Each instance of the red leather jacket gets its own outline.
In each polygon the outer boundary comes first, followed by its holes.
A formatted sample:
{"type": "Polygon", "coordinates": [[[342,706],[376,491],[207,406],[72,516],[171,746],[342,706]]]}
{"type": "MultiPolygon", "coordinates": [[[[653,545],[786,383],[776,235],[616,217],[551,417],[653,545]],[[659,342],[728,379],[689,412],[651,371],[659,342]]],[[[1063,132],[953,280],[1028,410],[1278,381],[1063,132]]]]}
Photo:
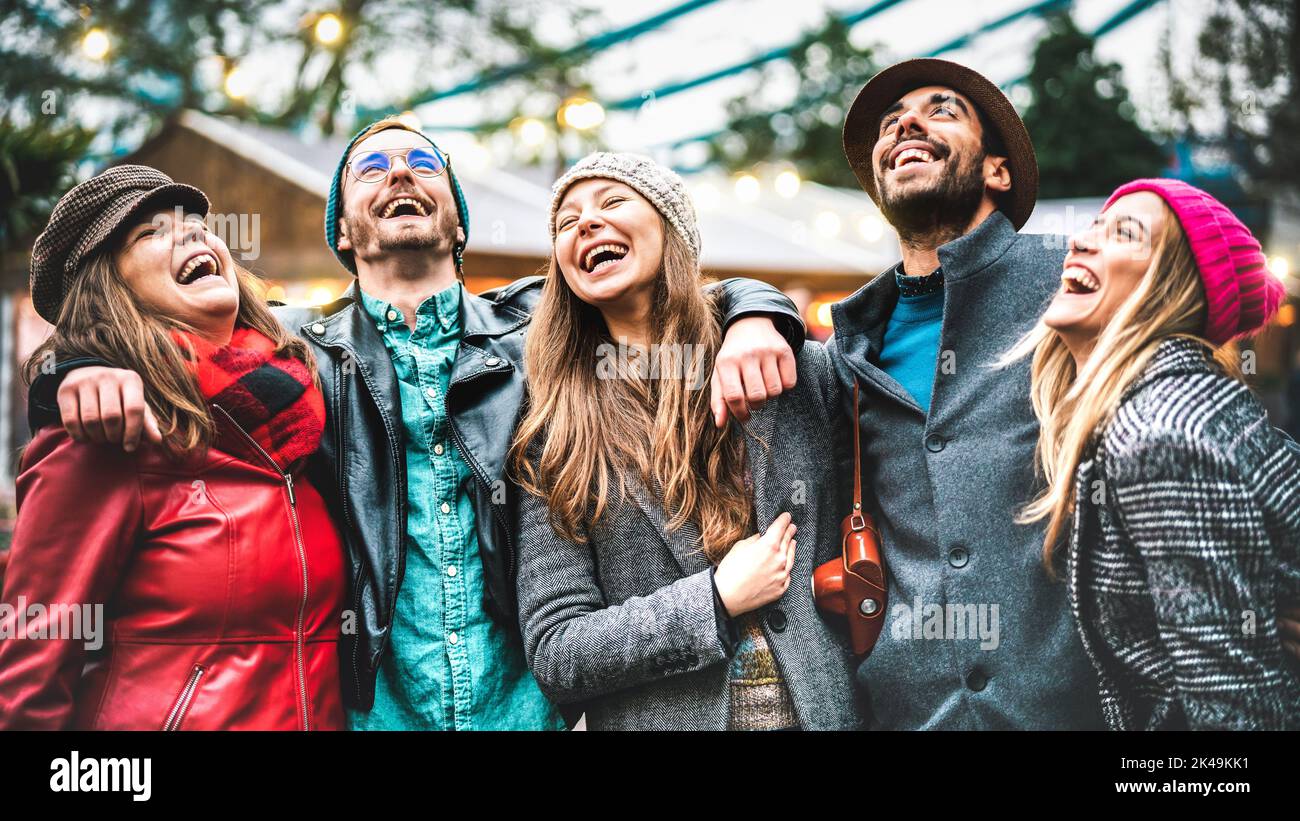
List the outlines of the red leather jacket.
{"type": "Polygon", "coordinates": [[[41,430],[26,449],[17,483],[18,517],[0,605],[0,636],[13,636],[25,615],[25,637],[0,638],[0,728],[89,729],[341,729],[346,725],[340,690],[338,647],[345,587],[342,542],[318,492],[303,478],[282,475],[246,434],[218,414],[221,445],[182,463],[170,460],[160,448],[146,444],[130,455],[115,447],[76,443],[58,425],[41,430]],[[97,651],[84,638],[44,638],[64,617],[51,606],[103,604],[97,651]]]}

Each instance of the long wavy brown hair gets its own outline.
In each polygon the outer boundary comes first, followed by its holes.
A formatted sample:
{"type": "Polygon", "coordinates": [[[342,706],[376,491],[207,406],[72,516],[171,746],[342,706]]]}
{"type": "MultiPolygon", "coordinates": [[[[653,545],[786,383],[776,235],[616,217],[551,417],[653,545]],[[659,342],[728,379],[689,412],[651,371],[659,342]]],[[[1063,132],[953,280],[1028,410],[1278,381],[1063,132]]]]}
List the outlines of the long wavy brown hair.
{"type": "Polygon", "coordinates": [[[999,361],[1003,367],[1031,355],[1031,401],[1041,429],[1034,464],[1047,485],[1021,512],[1016,521],[1025,524],[1046,520],[1043,559],[1049,575],[1056,576],[1055,554],[1068,532],[1076,503],[1075,472],[1094,437],[1113,417],[1127,388],[1143,373],[1161,342],[1174,336],[1196,340],[1214,352],[1215,359],[1228,375],[1242,379],[1238,346],[1232,342],[1218,348],[1201,336],[1207,310],[1204,292],[1193,251],[1175,213],[1164,204],[1162,230],[1156,235],[1150,265],[1130,296],[1119,307],[1100,334],[1081,371],[1058,331],[1040,321],[999,361]]]}
{"type": "Polygon", "coordinates": [[[546,500],[554,530],[562,538],[585,543],[587,526],[598,526],[613,502],[627,499],[629,478],[636,477],[669,514],[669,529],[676,530],[689,521],[700,528],[702,552],[715,563],[752,530],[753,504],[745,484],[746,454],[743,428],[734,423],[719,431],[711,420],[707,377],[723,336],[715,298],[700,291],[704,280],[697,260],[681,237],[661,219],[664,236],[662,262],[654,287],[649,338],[658,347],[647,367],[618,368],[612,375],[606,358],[615,344],[599,311],[576,296],[566,282],[553,250],[541,299],[531,321],[524,352],[530,400],[513,442],[509,461],[523,490],[546,500]]]}
{"type": "MultiPolygon", "coordinates": [[[[215,438],[215,425],[196,379],[186,361],[187,354],[172,336],[173,330],[197,334],[197,330],[142,303],[118,273],[108,249],[88,258],[82,265],[61,308],[53,333],[35,350],[24,365],[23,376],[28,386],[53,363],[76,357],[94,357],[108,362],[113,367],[134,371],[141,377],[145,400],[157,420],[165,448],[174,458],[208,448],[215,438]]],[[[315,359],[304,342],[286,331],[266,307],[260,278],[236,265],[239,300],[236,325],[254,328],[274,341],[277,353],[302,360],[316,381],[315,359]]]]}

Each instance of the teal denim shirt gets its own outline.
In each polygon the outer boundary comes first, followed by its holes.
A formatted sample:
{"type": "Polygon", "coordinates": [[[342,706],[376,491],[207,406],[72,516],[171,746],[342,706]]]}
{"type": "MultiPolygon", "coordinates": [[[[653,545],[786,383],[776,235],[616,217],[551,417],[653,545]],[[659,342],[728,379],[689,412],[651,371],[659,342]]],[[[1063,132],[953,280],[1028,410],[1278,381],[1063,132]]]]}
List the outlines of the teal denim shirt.
{"type": "Polygon", "coordinates": [[[418,307],[414,331],[407,326],[399,309],[361,292],[362,304],[388,347],[399,383],[408,488],[407,540],[404,577],[399,590],[389,644],[377,678],[374,707],[368,712],[349,711],[351,729],[452,729],[457,730],[562,729],[566,726],[558,711],[547,701],[527,668],[521,647],[483,611],[483,572],[469,487],[474,478],[451,438],[444,400],[462,332],[460,313],[462,287],[459,283],[428,298],[418,307]]]}

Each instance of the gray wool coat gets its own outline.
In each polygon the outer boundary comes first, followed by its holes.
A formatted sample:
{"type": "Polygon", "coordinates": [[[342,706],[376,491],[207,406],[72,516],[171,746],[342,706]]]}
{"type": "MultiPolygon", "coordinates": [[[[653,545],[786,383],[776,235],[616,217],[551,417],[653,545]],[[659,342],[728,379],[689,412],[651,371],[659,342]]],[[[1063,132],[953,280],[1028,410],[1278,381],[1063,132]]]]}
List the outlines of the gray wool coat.
{"type": "MultiPolygon", "coordinates": [[[[603,526],[587,531],[588,545],[560,539],[551,527],[544,501],[523,493],[516,519],[519,537],[517,587],[521,628],[527,660],[543,692],[556,703],[581,706],[590,730],[724,730],[729,721],[729,660],[734,649],[724,638],[715,608],[710,565],[698,548],[698,531],[692,524],[670,533],[661,503],[634,481],[631,499],[615,506],[603,526]]],[[[759,527],[764,528],[782,512],[790,512],[798,529],[791,583],[781,598],[764,608],[763,630],[790,690],[803,730],[853,729],[863,725],[865,714],[853,681],[854,664],[844,628],[820,616],[811,597],[812,568],[839,554],[839,521],[848,512],[848,477],[834,472],[837,436],[847,436],[848,420],[837,413],[838,399],[826,352],[816,342],[807,342],[798,357],[798,386],[756,411],[747,427],[769,447],[746,441],[759,527]]]]}
{"type": "Polygon", "coordinates": [[[1018,234],[1002,212],[995,212],[973,231],[937,249],[946,281],[939,356],[928,414],[878,363],[885,326],[899,295],[895,278],[889,271],[832,308],[835,333],[827,348],[842,386],[850,391],[856,377],[864,390],[860,422],[864,452],[864,488],[882,534],[889,585],[888,619],[874,651],[857,673],[871,698],[872,726],[893,729],[1102,729],[1097,679],[1076,635],[1063,584],[1051,582],[1043,565],[1043,528],[1015,524],[1016,513],[1036,494],[1033,454],[1039,432],[1029,398],[1029,361],[1001,370],[990,366],[1036,323],[1057,288],[1066,249],[1064,236],[1018,234]]]}
{"type": "Polygon", "coordinates": [[[1277,620],[1280,603],[1300,598],[1300,454],[1269,424],[1266,412],[1247,386],[1221,372],[1202,343],[1174,337],[1161,343],[1142,375],[1130,386],[1114,415],[1075,472],[1076,509],[1066,562],[1071,603],[1083,643],[1100,677],[1103,710],[1109,727],[1118,730],[1203,729],[1259,730],[1300,728],[1300,666],[1281,648],[1277,620]]]}

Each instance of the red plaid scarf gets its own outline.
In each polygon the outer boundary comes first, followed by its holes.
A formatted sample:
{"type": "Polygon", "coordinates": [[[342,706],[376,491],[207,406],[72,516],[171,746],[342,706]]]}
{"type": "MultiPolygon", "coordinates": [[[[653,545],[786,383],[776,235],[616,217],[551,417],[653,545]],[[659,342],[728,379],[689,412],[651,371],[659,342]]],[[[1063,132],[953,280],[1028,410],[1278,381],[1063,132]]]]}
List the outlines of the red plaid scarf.
{"type": "Polygon", "coordinates": [[[296,461],[317,451],[324,427],[325,414],[322,393],[313,383],[307,365],[295,358],[274,353],[274,341],[253,328],[236,327],[228,344],[218,347],[199,336],[173,331],[174,336],[184,351],[187,343],[199,357],[189,362],[203,394],[209,401],[218,405],[273,458],[283,472],[296,461]]]}

